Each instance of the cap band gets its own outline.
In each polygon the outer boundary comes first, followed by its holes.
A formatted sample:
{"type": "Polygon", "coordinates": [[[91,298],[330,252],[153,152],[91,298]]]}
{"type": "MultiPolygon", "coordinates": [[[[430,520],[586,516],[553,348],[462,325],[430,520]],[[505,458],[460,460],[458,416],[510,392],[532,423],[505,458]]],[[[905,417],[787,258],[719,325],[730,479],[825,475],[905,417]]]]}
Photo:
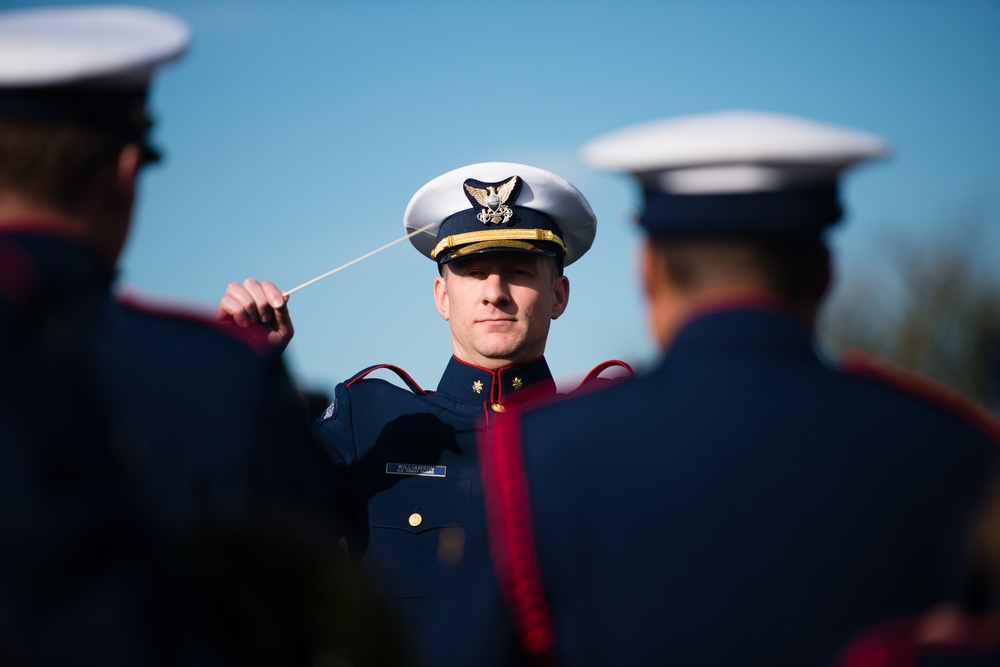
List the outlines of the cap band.
{"type": "Polygon", "coordinates": [[[543,245],[529,242],[510,240],[497,240],[463,245],[448,254],[440,256],[439,261],[443,265],[471,255],[478,255],[492,252],[521,253],[541,255],[560,259],[565,254],[556,244],[547,244],[543,245]]]}
{"type": "Polygon", "coordinates": [[[797,190],[732,194],[696,195],[676,195],[649,188],[644,191],[645,206],[638,222],[652,235],[667,235],[786,237],[817,235],[843,217],[836,185],[797,190]]]}
{"type": "Polygon", "coordinates": [[[0,88],[0,119],[34,122],[73,123],[87,127],[119,134],[144,145],[146,161],[153,161],[159,158],[158,152],[147,144],[147,136],[153,124],[146,111],[147,88],[143,87],[122,89],[93,86],[58,86],[54,87],[26,87],[0,88]]]}
{"type": "Polygon", "coordinates": [[[49,121],[74,121],[91,126],[135,133],[144,133],[152,124],[146,113],[146,101],[147,89],[143,87],[125,89],[90,86],[63,86],[59,87],[24,87],[0,88],[0,117],[49,121]]]}
{"type": "MultiPolygon", "coordinates": [[[[512,241],[547,242],[556,244],[566,254],[566,247],[562,239],[552,231],[540,229],[492,229],[458,234],[446,237],[437,244],[431,253],[431,258],[436,260],[441,253],[446,250],[469,244],[481,244],[477,251],[489,247],[510,247],[525,250],[530,249],[527,244],[503,246],[502,241],[512,241]]],[[[539,248],[540,252],[544,251],[539,248]]]]}

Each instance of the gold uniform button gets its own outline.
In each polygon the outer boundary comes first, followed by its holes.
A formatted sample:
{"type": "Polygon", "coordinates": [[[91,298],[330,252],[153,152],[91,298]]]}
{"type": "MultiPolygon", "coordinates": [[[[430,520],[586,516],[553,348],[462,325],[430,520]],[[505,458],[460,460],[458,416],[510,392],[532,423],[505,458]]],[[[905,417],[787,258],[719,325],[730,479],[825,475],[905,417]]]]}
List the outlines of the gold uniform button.
{"type": "Polygon", "coordinates": [[[492,405],[491,403],[491,409],[496,412],[501,413],[505,412],[506,410],[505,406],[501,404],[497,403],[493,403],[492,405]]]}
{"type": "Polygon", "coordinates": [[[422,516],[418,513],[414,513],[409,516],[408,521],[409,525],[413,527],[417,527],[421,524],[423,520],[422,516]]]}

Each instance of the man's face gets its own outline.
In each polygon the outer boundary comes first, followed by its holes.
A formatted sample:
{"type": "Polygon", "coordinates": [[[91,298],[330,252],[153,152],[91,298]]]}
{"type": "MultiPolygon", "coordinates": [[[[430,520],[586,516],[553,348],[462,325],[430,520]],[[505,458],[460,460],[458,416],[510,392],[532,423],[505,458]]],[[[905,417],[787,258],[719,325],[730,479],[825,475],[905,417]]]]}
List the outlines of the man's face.
{"type": "Polygon", "coordinates": [[[454,355],[461,360],[491,370],[534,360],[543,354],[550,323],[564,312],[568,301],[569,283],[565,276],[559,276],[554,259],[539,255],[500,252],[474,256],[447,264],[434,284],[435,301],[441,316],[449,322],[454,355]]]}

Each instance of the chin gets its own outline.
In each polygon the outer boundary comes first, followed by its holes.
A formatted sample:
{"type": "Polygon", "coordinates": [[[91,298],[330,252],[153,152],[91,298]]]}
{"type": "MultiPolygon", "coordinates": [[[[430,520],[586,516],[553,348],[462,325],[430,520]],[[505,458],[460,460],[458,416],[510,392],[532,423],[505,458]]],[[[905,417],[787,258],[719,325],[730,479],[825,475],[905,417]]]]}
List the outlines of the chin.
{"type": "Polygon", "coordinates": [[[496,365],[501,366],[509,366],[522,364],[534,360],[538,355],[525,354],[523,350],[507,350],[489,355],[490,360],[496,365]]]}
{"type": "Polygon", "coordinates": [[[518,362],[512,361],[511,355],[500,353],[488,353],[486,354],[481,354],[481,358],[488,361],[490,366],[507,366],[518,362]]]}

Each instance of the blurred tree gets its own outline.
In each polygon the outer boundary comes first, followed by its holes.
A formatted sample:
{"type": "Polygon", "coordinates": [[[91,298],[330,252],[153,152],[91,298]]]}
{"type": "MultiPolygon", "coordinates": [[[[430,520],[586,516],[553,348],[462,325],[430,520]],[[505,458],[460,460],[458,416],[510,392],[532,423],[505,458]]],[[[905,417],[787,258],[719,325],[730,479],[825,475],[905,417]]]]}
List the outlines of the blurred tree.
{"type": "Polygon", "coordinates": [[[835,355],[847,349],[863,350],[937,380],[980,402],[997,414],[1000,410],[1000,272],[984,253],[997,250],[997,242],[988,243],[986,216],[980,213],[956,216],[949,228],[949,240],[925,239],[920,242],[894,234],[884,239],[885,251],[872,253],[885,261],[861,271],[847,271],[820,317],[819,336],[823,348],[835,355]]]}

